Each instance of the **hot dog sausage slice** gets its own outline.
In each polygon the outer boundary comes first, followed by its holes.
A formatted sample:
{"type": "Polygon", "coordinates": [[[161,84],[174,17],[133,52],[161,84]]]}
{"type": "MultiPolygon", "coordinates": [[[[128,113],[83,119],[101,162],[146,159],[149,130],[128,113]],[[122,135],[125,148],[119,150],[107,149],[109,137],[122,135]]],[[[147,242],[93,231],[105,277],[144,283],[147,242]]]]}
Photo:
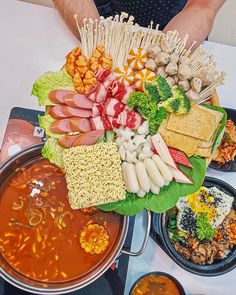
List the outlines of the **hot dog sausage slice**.
{"type": "Polygon", "coordinates": [[[86,97],[85,95],[79,94],[69,94],[64,97],[65,104],[72,107],[76,107],[84,109],[92,109],[93,107],[93,102],[86,97]]]}
{"type": "Polygon", "coordinates": [[[69,94],[73,94],[77,93],[71,90],[65,90],[59,89],[57,90],[52,90],[49,94],[48,96],[49,100],[56,104],[64,104],[64,97],[69,94]]]}
{"type": "Polygon", "coordinates": [[[78,138],[74,141],[73,140],[72,146],[88,145],[92,145],[96,143],[103,135],[104,137],[104,131],[102,130],[94,130],[92,131],[80,134],[78,138]]]}
{"type": "Polygon", "coordinates": [[[88,132],[92,130],[91,125],[89,119],[85,118],[81,118],[75,117],[70,119],[70,126],[73,132],[88,132]]]}
{"type": "Polygon", "coordinates": [[[73,142],[81,135],[79,134],[77,135],[65,135],[60,138],[59,141],[58,141],[61,146],[65,148],[69,148],[72,147],[73,142]]]}
{"type": "Polygon", "coordinates": [[[53,122],[50,127],[50,130],[54,133],[62,134],[71,132],[73,131],[71,127],[70,120],[71,119],[68,118],[64,119],[60,119],[53,122]]]}

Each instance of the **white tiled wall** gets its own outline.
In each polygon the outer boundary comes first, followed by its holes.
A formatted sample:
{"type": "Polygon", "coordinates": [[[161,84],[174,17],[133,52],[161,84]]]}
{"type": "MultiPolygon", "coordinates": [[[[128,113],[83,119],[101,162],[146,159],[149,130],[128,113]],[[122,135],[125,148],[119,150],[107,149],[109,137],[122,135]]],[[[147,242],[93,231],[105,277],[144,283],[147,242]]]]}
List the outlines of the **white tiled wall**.
{"type": "MultiPolygon", "coordinates": [[[[230,45],[232,45],[236,46],[236,0],[227,0],[226,2],[218,14],[215,21],[212,32],[210,33],[209,40],[230,45]]],[[[19,0],[22,1],[49,6],[53,7],[53,1],[51,0],[19,0]]]]}

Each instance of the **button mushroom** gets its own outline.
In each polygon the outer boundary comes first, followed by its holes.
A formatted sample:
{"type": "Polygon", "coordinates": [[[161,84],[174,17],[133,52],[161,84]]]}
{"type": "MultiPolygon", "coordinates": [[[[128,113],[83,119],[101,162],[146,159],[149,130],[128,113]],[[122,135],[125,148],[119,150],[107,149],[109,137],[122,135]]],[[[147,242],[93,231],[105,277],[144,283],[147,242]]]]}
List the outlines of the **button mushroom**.
{"type": "Polygon", "coordinates": [[[155,63],[156,62],[158,66],[162,66],[168,64],[170,56],[168,53],[163,52],[159,52],[156,57],[155,59],[155,63]]]}
{"type": "Polygon", "coordinates": [[[166,65],[165,71],[167,74],[172,76],[173,75],[177,74],[178,72],[178,68],[177,63],[170,62],[167,66],[166,65]]]}
{"type": "Polygon", "coordinates": [[[185,81],[178,81],[178,86],[184,90],[186,92],[190,89],[190,85],[188,80],[183,80],[185,81]]]}
{"type": "Polygon", "coordinates": [[[200,93],[202,86],[202,80],[200,78],[194,77],[191,81],[190,83],[191,87],[193,90],[194,91],[197,93],[200,93]]]}

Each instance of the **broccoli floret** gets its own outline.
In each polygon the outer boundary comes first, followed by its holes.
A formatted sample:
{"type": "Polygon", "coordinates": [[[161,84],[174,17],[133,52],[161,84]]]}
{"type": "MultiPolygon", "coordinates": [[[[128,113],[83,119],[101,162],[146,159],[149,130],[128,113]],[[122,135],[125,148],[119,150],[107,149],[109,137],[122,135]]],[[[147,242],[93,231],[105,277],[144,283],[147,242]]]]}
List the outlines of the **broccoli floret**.
{"type": "Polygon", "coordinates": [[[155,85],[151,83],[146,83],[145,86],[146,93],[149,95],[152,101],[159,102],[159,95],[156,85],[155,85]]]}
{"type": "Polygon", "coordinates": [[[173,111],[178,111],[178,110],[180,106],[181,102],[180,98],[176,97],[170,97],[170,98],[163,102],[161,105],[164,109],[170,113],[175,112],[173,111]]]}
{"type": "Polygon", "coordinates": [[[191,107],[190,101],[188,97],[184,97],[181,101],[179,109],[177,110],[177,114],[180,115],[187,113],[190,111],[191,107]]]}
{"type": "Polygon", "coordinates": [[[162,107],[158,107],[160,108],[156,109],[155,115],[152,119],[152,120],[149,121],[149,129],[151,134],[156,134],[159,127],[164,119],[166,119],[168,115],[168,112],[162,107]]]}
{"type": "Polygon", "coordinates": [[[171,112],[169,113],[175,112],[180,115],[184,114],[190,111],[191,106],[190,102],[183,89],[179,88],[177,88],[173,90],[173,92],[172,96],[161,104],[161,105],[166,111],[171,112]]]}
{"type": "Polygon", "coordinates": [[[165,78],[161,76],[156,76],[154,79],[154,83],[156,86],[158,92],[159,98],[159,100],[164,101],[171,97],[171,89],[165,78]]]}

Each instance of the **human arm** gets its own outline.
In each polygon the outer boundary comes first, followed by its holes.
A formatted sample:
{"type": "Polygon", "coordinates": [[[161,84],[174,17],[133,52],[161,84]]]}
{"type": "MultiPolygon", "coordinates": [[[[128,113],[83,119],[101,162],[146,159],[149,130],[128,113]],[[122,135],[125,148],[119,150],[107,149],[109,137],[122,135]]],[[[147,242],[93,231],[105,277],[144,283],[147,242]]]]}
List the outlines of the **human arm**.
{"type": "Polygon", "coordinates": [[[183,10],[174,17],[167,25],[164,29],[164,33],[170,30],[177,30],[182,38],[185,34],[189,35],[188,45],[190,46],[196,40],[195,48],[199,46],[206,38],[210,32],[212,28],[214,21],[216,15],[219,10],[226,0],[189,0],[183,10]]]}
{"type": "Polygon", "coordinates": [[[86,18],[98,19],[99,18],[99,14],[95,4],[93,0],[85,0],[87,1],[81,0],[54,0],[55,7],[56,7],[68,26],[76,36],[78,36],[78,32],[74,18],[74,15],[77,14],[78,21],[79,25],[83,25],[83,19],[86,18]]]}

